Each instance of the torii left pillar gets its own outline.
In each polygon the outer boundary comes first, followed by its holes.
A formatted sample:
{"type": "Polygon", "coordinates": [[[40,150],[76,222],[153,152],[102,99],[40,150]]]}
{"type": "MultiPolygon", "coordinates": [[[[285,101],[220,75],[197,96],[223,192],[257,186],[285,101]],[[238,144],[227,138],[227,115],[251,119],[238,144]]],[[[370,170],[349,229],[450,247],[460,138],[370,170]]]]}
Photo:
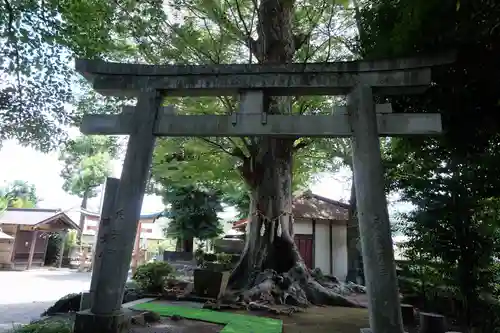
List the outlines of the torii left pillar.
{"type": "Polygon", "coordinates": [[[107,231],[100,252],[100,262],[93,272],[99,279],[94,283],[92,311],[83,311],[78,313],[75,322],[74,333],[123,333],[128,332],[130,320],[121,308],[125,285],[130,267],[132,254],[144,193],[146,188],[155,140],[153,133],[158,111],[162,98],[160,92],[150,89],[141,91],[133,117],[133,128],[130,134],[119,186],[114,204],[114,213],[109,218],[107,231]]]}

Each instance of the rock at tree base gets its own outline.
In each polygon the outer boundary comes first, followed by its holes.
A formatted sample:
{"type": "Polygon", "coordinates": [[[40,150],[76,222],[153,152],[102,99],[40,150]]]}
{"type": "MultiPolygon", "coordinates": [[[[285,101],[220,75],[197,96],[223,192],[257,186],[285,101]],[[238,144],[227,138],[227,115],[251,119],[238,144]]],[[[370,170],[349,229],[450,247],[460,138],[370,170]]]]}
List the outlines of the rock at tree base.
{"type": "MultiPolygon", "coordinates": [[[[73,293],[65,296],[58,300],[53,306],[49,307],[46,311],[41,314],[42,317],[47,316],[51,316],[62,313],[76,312],[82,310],[86,307],[89,308],[87,300],[84,300],[82,305],[82,293],[73,293]]],[[[126,288],[124,294],[123,303],[127,303],[143,298],[142,293],[136,290],[126,288]]]]}
{"type": "Polygon", "coordinates": [[[433,313],[429,313],[421,312],[420,315],[420,326],[419,333],[446,333],[446,325],[445,316],[433,313]]]}
{"type": "Polygon", "coordinates": [[[194,272],[194,291],[196,296],[218,299],[222,297],[225,291],[229,277],[229,272],[216,272],[208,270],[196,269],[194,272]]]}
{"type": "Polygon", "coordinates": [[[325,276],[316,270],[311,274],[308,269],[301,266],[296,266],[289,271],[284,273],[277,273],[276,271],[268,269],[257,274],[252,280],[250,287],[231,295],[230,293],[224,298],[227,302],[229,296],[233,296],[236,303],[245,305],[249,309],[256,308],[273,305],[289,305],[293,307],[307,307],[311,305],[323,305],[353,307],[358,307],[362,308],[366,307],[351,297],[355,294],[360,295],[360,293],[355,293],[353,289],[360,291],[363,289],[361,286],[353,285],[358,287],[354,288],[340,282],[334,277],[325,276]]]}
{"type": "Polygon", "coordinates": [[[191,294],[193,290],[194,286],[193,282],[176,279],[167,279],[163,290],[162,295],[165,299],[177,299],[184,296],[191,294]]]}
{"type": "Polygon", "coordinates": [[[57,301],[53,306],[49,307],[46,311],[41,314],[41,316],[50,316],[54,315],[58,313],[62,313],[75,312],[80,310],[81,297],[81,293],[68,294],[57,301]]]}
{"type": "Polygon", "coordinates": [[[113,315],[97,315],[92,313],[88,310],[77,312],[74,327],[74,333],[128,333],[131,326],[131,318],[130,313],[121,312],[113,315]]]}

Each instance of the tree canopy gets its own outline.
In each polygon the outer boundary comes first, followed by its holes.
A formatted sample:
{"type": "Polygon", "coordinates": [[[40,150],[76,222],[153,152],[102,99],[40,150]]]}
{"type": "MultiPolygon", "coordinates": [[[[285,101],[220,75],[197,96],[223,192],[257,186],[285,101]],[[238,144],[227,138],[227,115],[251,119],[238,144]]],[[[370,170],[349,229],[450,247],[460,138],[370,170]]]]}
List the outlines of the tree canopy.
{"type": "Polygon", "coordinates": [[[1,200],[0,207],[7,208],[34,208],[40,200],[37,195],[35,186],[24,181],[20,180],[15,180],[0,189],[0,196],[1,200]]]}
{"type": "MultiPolygon", "coordinates": [[[[142,1],[129,0],[117,2],[84,0],[75,2],[2,2],[0,33],[5,59],[0,68],[9,79],[0,89],[0,139],[14,137],[28,142],[38,140],[40,148],[47,149],[63,134],[57,124],[77,119],[85,112],[116,112],[116,100],[98,98],[84,88],[75,115],[64,111],[64,105],[69,101],[67,59],[72,56],[154,64],[201,64],[279,62],[322,62],[362,57],[367,59],[426,54],[452,50],[458,52],[455,64],[433,68],[433,86],[423,95],[380,98],[391,102],[395,112],[436,112],[442,114],[445,133],[438,138],[396,138],[383,142],[389,190],[400,191],[403,199],[411,202],[417,209],[405,217],[405,231],[410,237],[408,253],[430,261],[438,259],[447,263],[440,274],[451,281],[465,300],[464,318],[471,318],[469,310],[477,301],[477,292],[488,288],[493,278],[488,269],[498,252],[499,142],[499,46],[500,6],[496,1],[448,0],[397,0],[353,1],[354,7],[344,7],[348,1],[336,2],[317,0],[307,2],[277,1],[281,5],[272,22],[268,7],[257,5],[252,1],[204,1],[200,0],[142,1]],[[274,45],[261,37],[271,33],[274,45]],[[45,68],[31,75],[36,66],[45,68]]],[[[254,198],[265,201],[252,179],[258,166],[274,181],[279,177],[268,170],[280,171],[280,192],[267,188],[268,197],[281,198],[276,206],[283,206],[291,190],[307,186],[313,175],[320,171],[335,170],[339,164],[350,165],[350,148],[341,140],[234,138],[171,138],[158,140],[153,159],[152,181],[155,192],[169,192],[175,187],[187,198],[189,193],[211,191],[222,193],[225,202],[248,207],[254,198]],[[274,158],[262,159],[263,155],[276,147],[274,158]],[[251,198],[247,195],[253,191],[259,194],[251,198]]],[[[180,114],[228,114],[236,111],[237,100],[228,97],[210,98],[203,97],[177,98],[167,97],[164,104],[173,104],[180,114]]],[[[333,105],[344,103],[342,99],[327,97],[274,99],[269,112],[312,114],[330,112],[333,105]]],[[[82,174],[66,185],[79,193],[89,184],[82,174]]],[[[87,170],[104,161],[96,158],[86,166],[75,158],[68,158],[69,163],[87,170]]],[[[264,257],[273,250],[269,247],[258,253],[264,257]]],[[[249,213],[241,208],[242,215],[249,213]]]]}
{"type": "Polygon", "coordinates": [[[219,236],[223,231],[217,214],[222,211],[219,196],[215,193],[200,190],[192,186],[187,186],[179,188],[171,187],[166,191],[163,196],[165,203],[169,205],[170,216],[171,220],[166,229],[166,236],[183,240],[191,240],[194,238],[201,240],[206,240],[219,236]]]}
{"type": "MultiPolygon", "coordinates": [[[[499,251],[498,224],[498,177],[500,156],[498,150],[499,138],[499,97],[498,93],[500,64],[497,60],[500,55],[500,41],[497,37],[498,33],[500,5],[493,1],[476,2],[470,1],[409,1],[376,1],[362,7],[362,21],[364,33],[361,37],[361,49],[365,57],[400,56],[455,50],[458,57],[454,64],[433,69],[433,87],[424,95],[390,98],[395,112],[438,112],[443,116],[444,135],[433,138],[405,138],[391,139],[388,145],[387,164],[388,188],[400,191],[403,200],[409,201],[416,207],[414,211],[401,217],[402,230],[409,238],[405,253],[416,263],[427,265],[441,263],[438,270],[433,270],[439,284],[452,285],[460,302],[461,314],[453,313],[466,325],[485,325],[491,318],[476,315],[480,304],[479,293],[492,291],[491,285],[495,278],[492,263],[499,251]]],[[[492,326],[483,328],[490,332],[492,326]]]]}
{"type": "Polygon", "coordinates": [[[59,159],[63,164],[63,168],[61,171],[61,176],[64,180],[63,189],[69,193],[82,198],[85,196],[91,198],[97,195],[97,187],[103,184],[107,176],[111,175],[111,163],[113,158],[116,158],[118,149],[116,138],[103,136],[80,136],[75,139],[67,141],[63,148],[61,149],[59,159]]]}

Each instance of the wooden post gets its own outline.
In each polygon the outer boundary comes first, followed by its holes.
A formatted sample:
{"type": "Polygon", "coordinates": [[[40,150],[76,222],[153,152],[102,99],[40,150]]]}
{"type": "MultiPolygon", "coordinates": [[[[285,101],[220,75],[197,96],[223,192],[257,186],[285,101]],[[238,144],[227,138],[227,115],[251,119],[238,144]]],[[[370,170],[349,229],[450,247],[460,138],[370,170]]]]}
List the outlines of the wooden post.
{"type": "Polygon", "coordinates": [[[390,226],[385,193],[382,164],[377,127],[377,122],[371,86],[359,85],[348,95],[348,111],[353,134],[352,143],[354,176],[356,195],[358,203],[358,217],[360,230],[369,309],[370,327],[373,333],[403,333],[403,328],[400,304],[390,226]]]}
{"type": "Polygon", "coordinates": [[[62,230],[64,231],[60,232],[62,240],[61,245],[59,252],[59,255],[57,267],[60,268],[62,267],[62,263],[65,249],[65,245],[68,233],[68,231],[66,230],[62,230]]]}
{"type": "Polygon", "coordinates": [[[20,229],[20,225],[18,225],[13,236],[14,238],[14,242],[13,242],[10,255],[11,267],[14,267],[15,265],[16,245],[17,247],[18,241],[17,236],[18,236],[20,229]]]}
{"type": "Polygon", "coordinates": [[[97,333],[126,332],[130,323],[121,309],[125,285],[130,267],[132,254],[144,193],[146,188],[155,140],[154,129],[158,110],[162,100],[160,93],[154,90],[142,90],[133,117],[134,126],[130,134],[119,186],[113,212],[109,220],[109,230],[100,255],[99,267],[95,270],[100,282],[96,284],[94,299],[90,313],[83,311],[76,316],[74,332],[79,333],[95,332],[97,333]]]}
{"type": "Polygon", "coordinates": [[[37,230],[33,230],[32,235],[28,260],[27,265],[27,270],[31,269],[34,253],[36,243],[38,234],[38,232],[37,230]]]}

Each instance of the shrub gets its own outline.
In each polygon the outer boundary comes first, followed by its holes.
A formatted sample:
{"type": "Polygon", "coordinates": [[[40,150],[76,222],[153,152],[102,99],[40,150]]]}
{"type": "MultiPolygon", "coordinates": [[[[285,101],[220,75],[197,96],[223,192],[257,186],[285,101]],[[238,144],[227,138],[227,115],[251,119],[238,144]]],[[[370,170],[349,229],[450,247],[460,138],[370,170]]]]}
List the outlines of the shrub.
{"type": "Polygon", "coordinates": [[[15,327],[7,332],[11,333],[72,333],[72,323],[69,321],[59,320],[57,321],[46,321],[36,322],[26,325],[15,327]]]}
{"type": "Polygon", "coordinates": [[[139,266],[134,274],[132,278],[138,285],[141,289],[148,292],[157,293],[161,293],[163,289],[164,282],[167,277],[172,274],[174,270],[171,265],[166,262],[151,262],[139,266]]]}
{"type": "Polygon", "coordinates": [[[223,253],[218,253],[217,256],[217,262],[223,265],[225,266],[223,267],[230,268],[232,265],[232,256],[231,254],[223,253]]]}
{"type": "Polygon", "coordinates": [[[213,262],[217,261],[217,255],[213,253],[205,253],[203,257],[203,261],[206,262],[213,262]]]}
{"type": "Polygon", "coordinates": [[[194,253],[194,257],[198,266],[203,266],[205,260],[204,259],[205,252],[204,252],[202,247],[198,247],[194,253]]]}

